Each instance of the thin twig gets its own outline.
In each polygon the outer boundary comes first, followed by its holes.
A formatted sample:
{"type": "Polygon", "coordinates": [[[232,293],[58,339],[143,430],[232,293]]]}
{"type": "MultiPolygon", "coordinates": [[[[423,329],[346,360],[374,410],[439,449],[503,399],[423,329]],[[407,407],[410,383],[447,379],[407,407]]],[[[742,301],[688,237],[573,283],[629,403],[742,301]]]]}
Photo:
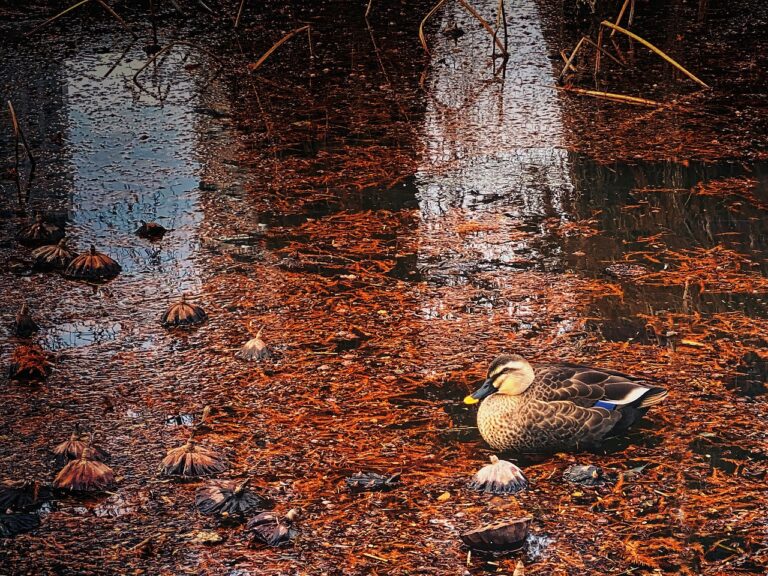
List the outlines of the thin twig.
{"type": "Polygon", "coordinates": [[[54,16],[45,21],[31,30],[24,35],[26,36],[31,35],[40,29],[51,23],[70,12],[83,5],[91,1],[89,0],[81,0],[81,1],[60,12],[54,16]]]}
{"type": "Polygon", "coordinates": [[[24,131],[22,130],[17,118],[12,102],[9,99],[8,104],[9,111],[11,115],[14,133],[17,138],[20,138],[22,144],[27,154],[32,166],[36,166],[36,162],[26,139],[24,131]]]}
{"type": "Polygon", "coordinates": [[[120,56],[103,76],[102,79],[103,80],[109,77],[116,68],[125,57],[128,53],[135,43],[135,40],[132,40],[120,56]]]}
{"type": "Polygon", "coordinates": [[[138,37],[131,29],[128,25],[112,8],[112,7],[107,4],[105,0],[96,0],[100,5],[122,25],[134,38],[134,39],[138,39],[138,37]]]}
{"type": "Polygon", "coordinates": [[[197,3],[205,10],[209,13],[211,14],[215,14],[215,12],[201,0],[197,0],[197,3]]]}
{"type": "Polygon", "coordinates": [[[594,73],[595,79],[599,73],[601,61],[602,51],[602,42],[604,29],[601,27],[598,33],[598,38],[596,43],[595,64],[594,73]]]}
{"type": "Polygon", "coordinates": [[[478,20],[481,24],[491,36],[496,44],[503,53],[504,57],[507,58],[508,54],[505,48],[495,34],[492,27],[490,25],[466,0],[459,0],[459,2],[474,18],[478,20]]]}
{"type": "Polygon", "coordinates": [[[426,22],[447,0],[439,0],[432,8],[422,20],[420,23],[418,32],[421,43],[424,50],[427,54],[430,54],[427,44],[425,36],[423,27],[426,22]]]}
{"type": "Polygon", "coordinates": [[[566,61],[562,71],[558,77],[558,82],[560,82],[567,71],[571,65],[573,60],[583,44],[586,37],[582,37],[577,44],[571,54],[566,61]]]}
{"type": "Polygon", "coordinates": [[[577,72],[577,70],[573,65],[568,63],[569,61],[568,57],[563,49],[560,52],[561,57],[565,64],[567,70],[568,69],[569,69],[574,72],[577,72]]]}
{"type": "Polygon", "coordinates": [[[604,55],[623,67],[626,67],[626,64],[614,56],[609,52],[603,48],[599,46],[593,41],[589,37],[585,36],[584,41],[592,46],[599,51],[604,55]]]}
{"type": "Polygon", "coordinates": [[[245,0],[241,0],[239,6],[234,25],[234,28],[237,29],[239,25],[245,2],[245,0]]]}
{"type": "Polygon", "coordinates": [[[297,34],[309,29],[309,24],[291,31],[284,36],[278,41],[254,63],[248,66],[251,71],[257,70],[269,57],[273,53],[283,44],[297,34]]]}
{"type": "Polygon", "coordinates": [[[710,88],[709,86],[673,59],[667,55],[661,50],[649,42],[632,32],[614,24],[604,19],[600,24],[620,32],[639,42],[654,52],[668,62],[677,68],[688,77],[702,86],[706,88],[710,88]]]}
{"type": "MultiPolygon", "coordinates": [[[[616,25],[621,25],[621,22],[624,14],[630,2],[630,0],[625,0],[615,22],[616,25]]],[[[617,30],[612,30],[610,36],[612,38],[617,30]]]]}
{"type": "Polygon", "coordinates": [[[364,16],[367,19],[370,13],[372,6],[372,1],[374,0],[369,0],[367,4],[366,10],[364,16]]]}

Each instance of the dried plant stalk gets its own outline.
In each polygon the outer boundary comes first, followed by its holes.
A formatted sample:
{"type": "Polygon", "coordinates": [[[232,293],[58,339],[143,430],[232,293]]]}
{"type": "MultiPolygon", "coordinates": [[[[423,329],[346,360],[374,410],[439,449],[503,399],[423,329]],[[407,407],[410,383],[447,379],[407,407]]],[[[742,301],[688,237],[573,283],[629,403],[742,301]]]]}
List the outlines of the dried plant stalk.
{"type": "MultiPolygon", "coordinates": [[[[629,6],[630,0],[625,0],[622,6],[618,15],[615,23],[616,25],[620,25],[623,17],[628,6],[629,6]]],[[[615,34],[616,30],[615,29],[611,31],[610,35],[611,39],[615,34]]]]}
{"type": "Polygon", "coordinates": [[[568,69],[572,67],[572,63],[575,57],[582,46],[586,37],[582,37],[576,45],[574,49],[568,58],[565,62],[563,69],[560,74],[558,78],[558,82],[562,80],[568,69]]]}
{"type": "Polygon", "coordinates": [[[496,45],[501,51],[505,59],[508,58],[508,53],[506,49],[495,33],[493,29],[487,21],[465,0],[459,0],[460,5],[481,24],[492,37],[496,45]]]}
{"type": "Polygon", "coordinates": [[[293,30],[288,33],[279,40],[254,63],[249,65],[249,69],[253,71],[257,70],[280,46],[293,37],[301,32],[309,30],[311,26],[307,25],[293,30]]]}
{"type": "Polygon", "coordinates": [[[424,50],[427,54],[430,54],[424,33],[424,25],[429,18],[434,15],[434,13],[448,0],[439,0],[427,14],[420,23],[418,32],[421,43],[424,50]]]}
{"type": "Polygon", "coordinates": [[[691,79],[705,88],[709,88],[711,87],[701,80],[661,50],[649,42],[634,33],[608,21],[604,20],[601,25],[622,33],[639,42],[654,52],[666,61],[675,67],[691,79]]]}
{"type": "Polygon", "coordinates": [[[199,490],[196,495],[196,506],[203,515],[212,515],[233,516],[241,518],[247,515],[264,509],[265,501],[251,490],[248,486],[250,478],[242,482],[230,481],[215,482],[199,490]]]}
{"type": "Polygon", "coordinates": [[[569,86],[565,86],[563,87],[557,87],[558,89],[582,95],[629,103],[632,104],[648,106],[659,107],[665,106],[666,104],[656,101],[643,98],[613,93],[585,89],[569,86]]]}

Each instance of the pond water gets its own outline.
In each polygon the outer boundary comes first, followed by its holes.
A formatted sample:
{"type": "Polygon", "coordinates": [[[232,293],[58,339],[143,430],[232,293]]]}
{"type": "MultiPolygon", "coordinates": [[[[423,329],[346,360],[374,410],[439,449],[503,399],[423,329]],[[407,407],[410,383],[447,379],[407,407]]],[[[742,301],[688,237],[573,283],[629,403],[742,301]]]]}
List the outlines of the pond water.
{"type": "MultiPolygon", "coordinates": [[[[602,125],[589,136],[575,126],[601,115],[695,134],[698,120],[679,109],[662,121],[642,107],[573,99],[554,88],[566,39],[589,28],[585,12],[553,2],[515,1],[507,30],[510,59],[497,75],[489,33],[457,3],[447,3],[426,25],[430,56],[423,54],[415,31],[430,5],[373,4],[369,20],[340,2],[247,8],[237,35],[226,17],[190,11],[183,20],[170,4],[153,15],[137,7],[120,7],[141,37],[136,42],[94,8],[31,40],[16,36],[0,48],[1,96],[13,100],[38,161],[27,204],[20,207],[13,179],[4,171],[0,255],[3,317],[10,318],[26,300],[42,328],[38,342],[49,352],[54,370],[44,384],[5,383],[6,413],[1,420],[0,480],[20,476],[52,480],[51,449],[78,422],[99,435],[118,477],[113,514],[103,500],[62,496],[39,530],[3,543],[0,562],[21,572],[98,573],[144,569],[154,573],[239,574],[447,574],[513,571],[519,557],[536,574],[625,573],[762,573],[766,564],[764,489],[768,436],[759,424],[765,415],[768,172],[758,144],[739,155],[703,157],[704,141],[615,142],[609,160],[597,152],[613,134],[602,125]],[[642,374],[670,388],[670,396],[632,433],[595,452],[518,459],[533,488],[513,498],[491,498],[467,490],[466,482],[491,454],[475,429],[475,413],[461,403],[495,354],[519,351],[533,361],[574,360],[642,374]],[[285,550],[249,550],[245,530],[221,527],[192,508],[199,482],[175,483],[158,476],[158,464],[168,449],[182,445],[206,405],[212,407],[197,439],[221,452],[229,463],[226,478],[250,476],[281,513],[300,507],[299,541],[285,550]],[[13,240],[33,209],[65,223],[69,245],[81,250],[92,243],[121,262],[123,274],[107,284],[86,284],[31,270],[29,252],[13,240]],[[485,523],[528,513],[535,517],[526,554],[468,558],[457,534],[485,523]],[[572,463],[599,465],[615,474],[641,467],[638,480],[576,491],[561,476],[572,463]],[[205,308],[210,320],[194,330],[167,331],[158,324],[162,312],[184,292],[205,308]],[[361,470],[402,475],[403,487],[383,494],[349,494],[342,479],[361,470]],[[233,354],[258,331],[273,352],[269,360],[251,365],[233,354]],[[247,68],[282,35],[307,21],[313,29],[286,42],[255,73],[247,68]],[[172,231],[154,243],[134,236],[140,220],[156,221],[172,231]],[[216,530],[224,541],[208,548],[195,537],[216,530]],[[149,60],[155,42],[168,50],[149,60]]],[[[720,9],[700,22],[695,8],[678,4],[688,42],[719,29],[720,9]]],[[[10,11],[1,25],[7,30],[30,29],[46,11],[10,11]]],[[[717,122],[723,87],[697,104],[717,122]]],[[[2,132],[0,146],[6,168],[13,168],[13,140],[2,132]]],[[[659,65],[622,44],[638,69],[659,65]]],[[[20,342],[6,331],[0,346],[5,360],[20,342]]],[[[478,0],[472,4],[491,21],[498,3],[478,0]]],[[[716,78],[717,63],[696,59],[701,74],[716,78]]],[[[664,37],[640,15],[639,31],[664,37]]],[[[629,77],[627,89],[643,90],[645,78],[629,77]]],[[[683,89],[663,75],[670,99],[683,89]]]]}

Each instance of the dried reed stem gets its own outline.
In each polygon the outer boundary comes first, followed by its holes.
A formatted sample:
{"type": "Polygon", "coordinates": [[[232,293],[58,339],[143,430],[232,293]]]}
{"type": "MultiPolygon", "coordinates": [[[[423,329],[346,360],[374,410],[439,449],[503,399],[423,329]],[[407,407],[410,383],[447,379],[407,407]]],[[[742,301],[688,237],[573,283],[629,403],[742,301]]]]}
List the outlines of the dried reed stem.
{"type": "Polygon", "coordinates": [[[128,25],[117,13],[112,7],[107,4],[105,0],[95,0],[111,15],[137,40],[138,37],[131,29],[128,25]]]}
{"type": "Polygon", "coordinates": [[[447,0],[439,0],[432,8],[422,20],[420,23],[418,32],[421,43],[424,50],[427,54],[430,54],[424,33],[424,25],[429,18],[444,4],[445,4],[447,0]]]}
{"type": "Polygon", "coordinates": [[[605,49],[601,47],[596,43],[586,36],[583,37],[585,42],[592,46],[599,51],[604,55],[623,67],[626,67],[626,64],[614,56],[609,52],[605,49]]]}
{"type": "Polygon", "coordinates": [[[602,44],[604,28],[601,27],[599,30],[598,37],[596,44],[595,63],[594,74],[595,78],[599,74],[601,62],[602,50],[602,44]]]}
{"type": "Polygon", "coordinates": [[[663,103],[648,99],[637,97],[607,92],[585,89],[569,86],[557,87],[557,89],[577,94],[610,100],[640,105],[658,107],[667,106],[663,103]]]}
{"type": "Polygon", "coordinates": [[[654,52],[669,63],[675,67],[691,79],[705,88],[710,88],[709,86],[673,59],[667,55],[661,50],[649,42],[632,32],[614,24],[604,19],[601,24],[601,25],[618,31],[639,42],[654,52]]]}
{"type": "Polygon", "coordinates": [[[367,4],[366,10],[364,16],[367,19],[370,13],[372,6],[372,1],[374,0],[369,0],[367,4]]]}
{"type": "Polygon", "coordinates": [[[242,13],[244,8],[245,0],[241,0],[239,6],[238,10],[234,24],[234,28],[236,29],[238,28],[242,13]]]}
{"type": "Polygon", "coordinates": [[[571,71],[575,72],[578,70],[572,65],[567,63],[569,62],[568,57],[563,49],[560,52],[561,57],[565,64],[566,68],[566,69],[570,69],[571,71]]]}
{"type": "Polygon", "coordinates": [[[44,27],[77,8],[91,1],[89,0],[81,0],[81,1],[60,12],[54,16],[45,21],[31,30],[24,35],[28,36],[31,35],[40,29],[44,27]]]}
{"type": "Polygon", "coordinates": [[[37,164],[26,139],[24,132],[21,128],[11,101],[7,102],[11,118],[15,139],[16,137],[17,142],[20,140],[26,152],[33,167],[37,164]]]}
{"type": "Polygon", "coordinates": [[[572,66],[572,62],[583,44],[586,37],[582,37],[577,44],[571,54],[566,61],[562,71],[558,77],[558,82],[560,82],[567,71],[572,66]]]}
{"type": "Polygon", "coordinates": [[[307,25],[290,31],[278,41],[254,63],[249,65],[249,69],[253,71],[257,70],[281,45],[296,35],[304,31],[309,31],[310,27],[311,26],[307,25]]]}
{"type": "Polygon", "coordinates": [[[496,46],[501,50],[505,59],[508,58],[508,53],[505,47],[497,37],[493,29],[487,21],[465,0],[459,0],[459,2],[469,13],[471,15],[480,22],[480,23],[492,37],[496,46]]]}
{"type": "MultiPolygon", "coordinates": [[[[620,25],[624,14],[628,6],[629,6],[630,0],[625,0],[615,22],[616,25],[620,25]]],[[[615,34],[616,30],[612,30],[610,35],[611,39],[615,34]]]]}

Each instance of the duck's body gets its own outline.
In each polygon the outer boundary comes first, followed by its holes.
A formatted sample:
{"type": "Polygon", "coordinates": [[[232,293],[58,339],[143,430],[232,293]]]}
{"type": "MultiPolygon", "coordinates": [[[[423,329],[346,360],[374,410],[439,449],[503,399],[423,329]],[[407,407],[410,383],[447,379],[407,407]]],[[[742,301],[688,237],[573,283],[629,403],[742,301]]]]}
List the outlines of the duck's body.
{"type": "Polygon", "coordinates": [[[486,383],[466,401],[470,403],[482,399],[477,418],[479,430],[483,438],[495,449],[523,453],[549,452],[597,445],[613,431],[627,428],[639,419],[649,407],[663,400],[668,392],[663,388],[649,385],[643,379],[614,371],[573,364],[552,364],[533,367],[519,355],[509,355],[498,358],[491,366],[486,383]]]}

